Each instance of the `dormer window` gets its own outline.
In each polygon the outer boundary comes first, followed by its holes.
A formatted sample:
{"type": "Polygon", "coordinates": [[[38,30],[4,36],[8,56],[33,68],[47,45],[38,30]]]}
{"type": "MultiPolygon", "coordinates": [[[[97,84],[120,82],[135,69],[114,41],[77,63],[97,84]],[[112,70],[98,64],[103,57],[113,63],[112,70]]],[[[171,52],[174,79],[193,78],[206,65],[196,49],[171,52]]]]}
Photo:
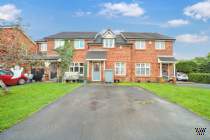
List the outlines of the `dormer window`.
{"type": "Polygon", "coordinates": [[[115,39],[103,39],[103,47],[106,48],[114,48],[115,43],[115,39]]]}
{"type": "Polygon", "coordinates": [[[106,48],[114,48],[115,44],[115,39],[116,35],[110,30],[112,29],[109,29],[102,34],[103,40],[103,47],[106,48]]]}

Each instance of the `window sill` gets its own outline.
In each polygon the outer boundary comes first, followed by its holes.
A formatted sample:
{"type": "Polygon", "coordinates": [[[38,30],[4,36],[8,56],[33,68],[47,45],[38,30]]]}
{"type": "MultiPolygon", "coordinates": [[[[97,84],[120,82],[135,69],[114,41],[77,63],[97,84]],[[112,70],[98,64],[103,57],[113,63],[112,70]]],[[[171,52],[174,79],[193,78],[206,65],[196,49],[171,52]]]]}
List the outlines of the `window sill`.
{"type": "Polygon", "coordinates": [[[148,76],[142,75],[135,75],[135,77],[140,78],[152,77],[150,76],[152,75],[146,75],[148,76]]]}
{"type": "Polygon", "coordinates": [[[135,48],[136,51],[142,51],[146,50],[146,48],[144,49],[137,49],[135,48]]]}
{"type": "Polygon", "coordinates": [[[81,49],[75,48],[73,49],[76,50],[85,50],[85,48],[79,48],[81,49]]]}
{"type": "Polygon", "coordinates": [[[107,49],[114,49],[116,47],[109,47],[111,48],[105,47],[102,48],[107,49]]]}
{"type": "Polygon", "coordinates": [[[126,77],[126,75],[116,75],[116,74],[113,76],[120,77],[126,77]]]}
{"type": "Polygon", "coordinates": [[[158,51],[165,50],[167,50],[165,48],[163,49],[154,49],[158,51]]]}

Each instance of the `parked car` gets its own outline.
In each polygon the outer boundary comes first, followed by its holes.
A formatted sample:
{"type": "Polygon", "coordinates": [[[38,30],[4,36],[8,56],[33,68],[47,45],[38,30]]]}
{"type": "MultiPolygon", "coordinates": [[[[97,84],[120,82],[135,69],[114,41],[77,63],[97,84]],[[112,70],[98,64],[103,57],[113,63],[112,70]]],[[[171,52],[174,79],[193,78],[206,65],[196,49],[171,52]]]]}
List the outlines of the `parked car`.
{"type": "Polygon", "coordinates": [[[189,79],[187,74],[181,72],[177,72],[177,73],[176,77],[178,81],[188,81],[188,79],[189,79]]]}
{"type": "Polygon", "coordinates": [[[28,80],[28,78],[23,74],[17,78],[13,78],[13,72],[9,70],[6,70],[0,69],[0,80],[1,80],[7,85],[19,85],[17,84],[21,85],[25,84],[28,80]]]}

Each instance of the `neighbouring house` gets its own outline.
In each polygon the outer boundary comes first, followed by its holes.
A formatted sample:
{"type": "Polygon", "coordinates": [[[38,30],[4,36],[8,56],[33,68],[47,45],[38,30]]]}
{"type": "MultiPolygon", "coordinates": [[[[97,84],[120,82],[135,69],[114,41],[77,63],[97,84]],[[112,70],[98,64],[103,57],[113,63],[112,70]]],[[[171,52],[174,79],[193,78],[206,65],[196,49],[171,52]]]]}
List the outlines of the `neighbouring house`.
{"type": "Polygon", "coordinates": [[[175,77],[175,64],[176,60],[173,55],[173,47],[175,39],[167,36],[156,33],[125,32],[122,32],[117,34],[109,29],[102,33],[92,32],[63,32],[48,36],[41,40],[37,41],[38,47],[38,55],[33,58],[39,60],[43,60],[45,64],[46,69],[49,79],[53,79],[58,77],[59,71],[59,56],[56,54],[55,49],[63,46],[66,40],[70,41],[71,46],[74,47],[74,53],[72,63],[69,68],[69,71],[75,72],[79,72],[81,76],[85,76],[90,81],[104,81],[105,76],[104,74],[105,70],[111,70],[113,73],[114,79],[120,81],[157,81],[162,78],[167,80],[175,77]],[[84,75],[85,71],[87,71],[87,75],[84,75]]]}
{"type": "MultiPolygon", "coordinates": [[[[18,61],[22,61],[22,60],[18,58],[23,57],[25,57],[32,54],[36,54],[37,52],[37,46],[35,42],[18,26],[0,26],[0,63],[3,67],[5,65],[10,66],[9,63],[13,63],[10,65],[14,65],[18,63],[18,61]],[[20,51],[21,49],[23,54],[20,55],[20,51]],[[18,56],[19,55],[21,56],[18,56]],[[6,58],[7,57],[9,58],[6,58]]],[[[22,64],[25,64],[25,62],[22,62],[22,64]]]]}

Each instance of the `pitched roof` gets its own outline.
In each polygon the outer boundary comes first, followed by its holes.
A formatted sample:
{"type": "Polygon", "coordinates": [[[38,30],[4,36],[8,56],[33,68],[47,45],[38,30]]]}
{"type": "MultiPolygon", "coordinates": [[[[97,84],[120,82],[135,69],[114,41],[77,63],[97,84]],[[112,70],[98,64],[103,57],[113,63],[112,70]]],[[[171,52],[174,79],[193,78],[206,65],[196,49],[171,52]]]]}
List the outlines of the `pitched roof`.
{"type": "MultiPolygon", "coordinates": [[[[164,35],[157,33],[149,33],[133,32],[121,32],[121,33],[116,35],[116,39],[120,39],[119,43],[120,41],[124,42],[125,39],[152,39],[169,40],[175,40],[174,38],[164,35]]],[[[97,43],[97,38],[101,39],[103,34],[102,34],[95,32],[61,32],[59,33],[45,37],[47,39],[94,39],[96,36],[96,41],[97,43]]],[[[108,31],[111,29],[106,30],[108,31]]]]}
{"type": "Polygon", "coordinates": [[[44,38],[57,39],[91,39],[95,38],[95,37],[97,33],[98,32],[62,32],[52,35],[49,36],[44,38]]]}
{"type": "Polygon", "coordinates": [[[106,56],[107,52],[105,51],[88,51],[86,57],[87,60],[93,60],[97,59],[98,61],[98,59],[102,60],[106,59],[106,56]]]}
{"type": "Polygon", "coordinates": [[[46,39],[42,38],[35,41],[35,42],[39,43],[44,42],[46,42],[46,39]]]}
{"type": "Polygon", "coordinates": [[[32,41],[32,44],[36,45],[35,41],[29,36],[27,34],[19,25],[12,25],[10,26],[0,26],[0,29],[14,29],[19,30],[31,43],[32,41]]]}
{"type": "Polygon", "coordinates": [[[128,39],[153,39],[168,40],[174,40],[174,38],[164,35],[157,33],[147,33],[133,32],[122,32],[123,36],[128,39]]]}
{"type": "MultiPolygon", "coordinates": [[[[128,42],[120,35],[116,35],[115,42],[117,44],[125,44],[128,42]]],[[[93,42],[90,43],[103,43],[103,38],[101,34],[97,36],[93,42]]]]}

